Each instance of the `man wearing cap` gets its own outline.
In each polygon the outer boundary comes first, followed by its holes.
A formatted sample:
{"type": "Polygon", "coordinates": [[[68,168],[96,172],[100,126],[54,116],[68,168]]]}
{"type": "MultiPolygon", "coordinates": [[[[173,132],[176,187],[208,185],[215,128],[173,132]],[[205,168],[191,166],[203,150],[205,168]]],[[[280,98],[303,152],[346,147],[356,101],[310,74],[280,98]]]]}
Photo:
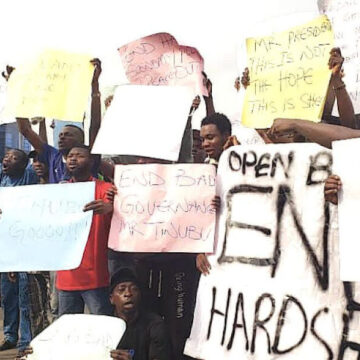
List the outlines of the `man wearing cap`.
{"type": "Polygon", "coordinates": [[[111,351],[111,358],[119,360],[170,360],[170,345],[163,319],[159,315],[152,313],[147,313],[140,310],[140,304],[141,296],[137,278],[132,270],[128,268],[122,268],[113,275],[111,279],[110,294],[110,301],[114,308],[114,315],[124,320],[127,326],[126,330],[116,350],[111,351]]]}

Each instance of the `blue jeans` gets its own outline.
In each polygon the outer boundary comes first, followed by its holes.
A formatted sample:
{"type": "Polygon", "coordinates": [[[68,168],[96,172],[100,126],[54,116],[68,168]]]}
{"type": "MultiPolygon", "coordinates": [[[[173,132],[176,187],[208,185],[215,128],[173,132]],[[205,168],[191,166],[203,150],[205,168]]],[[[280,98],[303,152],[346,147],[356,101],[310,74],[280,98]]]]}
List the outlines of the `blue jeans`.
{"type": "Polygon", "coordinates": [[[28,280],[27,273],[21,273],[16,273],[16,282],[11,282],[8,278],[8,273],[1,273],[1,283],[2,303],[4,314],[4,339],[12,343],[18,343],[19,350],[24,350],[29,344],[32,338],[31,334],[30,311],[28,280]],[[18,332],[20,328],[20,339],[18,339],[18,332]]]}
{"type": "Polygon", "coordinates": [[[84,306],[87,306],[91,314],[100,315],[113,315],[113,309],[110,303],[109,295],[109,291],[108,287],[105,287],[88,290],[79,290],[69,291],[59,290],[59,316],[66,314],[77,314],[84,313],[84,306]]]}

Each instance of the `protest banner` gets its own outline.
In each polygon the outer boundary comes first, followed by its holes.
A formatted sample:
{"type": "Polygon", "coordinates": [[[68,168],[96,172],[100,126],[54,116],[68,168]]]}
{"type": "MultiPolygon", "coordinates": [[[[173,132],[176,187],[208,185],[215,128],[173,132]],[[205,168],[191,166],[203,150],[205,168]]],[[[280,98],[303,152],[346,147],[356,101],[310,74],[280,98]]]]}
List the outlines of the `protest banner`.
{"type": "MultiPolygon", "coordinates": [[[[356,114],[360,113],[360,28],[359,24],[360,20],[360,1],[358,0],[345,1],[341,0],[318,0],[319,11],[327,15],[331,22],[333,28],[335,39],[335,46],[339,47],[344,58],[344,64],[343,66],[345,74],[344,80],[348,92],[352,101],[354,108],[356,114]]],[[[337,107],[334,107],[334,114],[338,116],[337,107]]]]}
{"type": "Polygon", "coordinates": [[[34,60],[16,68],[11,75],[8,82],[7,101],[5,112],[12,116],[27,118],[37,117],[54,118],[60,120],[82,122],[90,93],[90,87],[94,69],[90,62],[91,57],[87,55],[69,53],[61,51],[51,50],[47,50],[42,53],[34,60]]]}
{"type": "Polygon", "coordinates": [[[245,126],[257,128],[266,128],[271,126],[274,119],[279,117],[284,118],[300,118],[318,122],[321,117],[330,76],[328,66],[329,52],[333,46],[333,34],[329,20],[324,15],[303,25],[295,27],[283,32],[274,34],[266,37],[250,38],[246,40],[248,65],[250,73],[250,84],[246,90],[242,117],[242,121],[245,126]]]}
{"type": "Polygon", "coordinates": [[[338,215],[339,221],[340,263],[340,278],[344,281],[360,281],[359,255],[360,251],[360,241],[359,243],[360,233],[357,225],[360,206],[360,167],[354,159],[354,154],[358,154],[360,149],[360,139],[351,139],[349,140],[337,141],[333,142],[333,155],[334,161],[333,172],[340,177],[342,184],[342,189],[339,193],[338,215]]]}
{"type": "Polygon", "coordinates": [[[92,220],[92,212],[83,212],[84,205],[94,200],[95,188],[95,182],[81,182],[81,183],[34,185],[11,187],[0,187],[0,207],[1,211],[0,220],[0,272],[19,271],[63,270],[74,269],[80,265],[88,237],[92,220]]]}
{"type": "Polygon", "coordinates": [[[117,165],[115,172],[115,184],[118,190],[118,194],[115,198],[113,215],[109,239],[109,247],[117,251],[142,252],[212,252],[215,226],[215,208],[210,204],[215,195],[215,167],[207,164],[175,164],[171,165],[151,164],[143,165],[117,165]]]}
{"type": "Polygon", "coordinates": [[[233,147],[224,152],[219,163],[217,180],[218,194],[224,200],[218,223],[215,254],[209,257],[211,268],[210,275],[200,278],[193,327],[184,352],[195,358],[208,360],[223,359],[299,360],[356,359],[360,352],[349,348],[351,344],[359,348],[359,323],[358,311],[351,310],[353,289],[350,283],[344,285],[340,280],[337,234],[333,226],[334,216],[323,196],[324,181],[331,174],[332,156],[329,150],[314,144],[273,145],[241,146],[233,147]]]}
{"type": "Polygon", "coordinates": [[[126,329],[125,321],[119,318],[99,315],[77,314],[68,314],[63,315],[32,340],[30,345],[33,349],[33,354],[28,355],[26,359],[33,360],[110,360],[110,351],[115,349],[120,341],[126,329]]]}
{"type": "Polygon", "coordinates": [[[171,87],[149,86],[125,85],[117,88],[111,104],[106,113],[93,147],[92,152],[98,154],[108,154],[145,156],[173,161],[178,161],[182,138],[193,98],[191,94],[186,87],[171,87]]]}
{"type": "Polygon", "coordinates": [[[167,85],[188,86],[193,88],[207,96],[207,91],[203,84],[203,79],[202,72],[204,69],[204,61],[197,49],[192,47],[179,45],[175,38],[171,35],[167,33],[157,33],[134,41],[118,49],[127,78],[132,84],[145,85],[167,85]]]}

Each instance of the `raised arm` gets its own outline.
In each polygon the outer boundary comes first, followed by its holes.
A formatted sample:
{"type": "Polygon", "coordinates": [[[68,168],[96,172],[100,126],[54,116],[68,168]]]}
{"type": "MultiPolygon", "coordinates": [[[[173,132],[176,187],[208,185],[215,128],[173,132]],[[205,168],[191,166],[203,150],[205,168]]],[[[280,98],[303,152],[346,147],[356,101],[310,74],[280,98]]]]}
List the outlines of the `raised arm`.
{"type": "Polygon", "coordinates": [[[39,123],[39,135],[43,141],[43,142],[47,144],[48,143],[47,134],[46,125],[46,121],[44,117],[39,123]]]}
{"type": "Polygon", "coordinates": [[[210,80],[207,76],[205,72],[202,72],[204,79],[203,77],[203,82],[208,92],[208,96],[203,96],[205,102],[206,108],[206,114],[207,116],[211,115],[215,113],[215,109],[213,101],[212,92],[212,84],[210,80]]]}
{"type": "Polygon", "coordinates": [[[342,79],[342,66],[344,59],[339,48],[333,48],[330,53],[329,66],[331,70],[332,74],[330,83],[330,87],[329,91],[333,91],[337,100],[337,104],[340,120],[341,125],[352,128],[356,128],[356,123],[355,114],[352,102],[350,97],[346,89],[345,84],[342,79]]]}
{"type": "Polygon", "coordinates": [[[321,123],[315,123],[310,121],[297,119],[275,119],[273,125],[269,131],[269,135],[274,138],[295,132],[302,135],[310,141],[317,143],[330,149],[332,141],[341,140],[360,137],[360,130],[352,129],[344,126],[340,126],[321,123]]]}
{"type": "Polygon", "coordinates": [[[194,113],[197,109],[200,103],[200,97],[196,96],[194,99],[190,109],[188,117],[186,126],[183,134],[181,146],[179,156],[178,162],[181,163],[186,163],[193,162],[192,153],[193,144],[192,123],[192,117],[194,113]]]}
{"type": "Polygon", "coordinates": [[[101,61],[96,58],[90,61],[95,66],[92,82],[92,91],[91,98],[92,96],[91,105],[91,115],[89,133],[89,144],[90,150],[95,142],[95,139],[99,130],[101,122],[101,95],[99,89],[99,77],[102,70],[101,65],[101,61]]]}
{"type": "Polygon", "coordinates": [[[43,146],[45,143],[41,137],[31,128],[31,125],[29,119],[25,118],[16,118],[17,123],[19,132],[26,138],[38,153],[41,153],[43,149],[43,146]]]}

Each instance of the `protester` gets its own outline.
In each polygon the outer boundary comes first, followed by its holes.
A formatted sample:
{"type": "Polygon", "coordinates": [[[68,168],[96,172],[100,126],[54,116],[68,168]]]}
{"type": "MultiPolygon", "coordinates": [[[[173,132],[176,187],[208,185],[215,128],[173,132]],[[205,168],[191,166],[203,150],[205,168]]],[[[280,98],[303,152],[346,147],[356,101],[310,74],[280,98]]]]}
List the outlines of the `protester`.
{"type": "Polygon", "coordinates": [[[38,153],[35,151],[31,151],[29,154],[29,159],[32,159],[32,167],[36,174],[39,178],[39,183],[41,184],[45,184],[49,183],[49,173],[48,168],[46,164],[40,161],[38,153]]]}
{"type": "Polygon", "coordinates": [[[222,153],[225,147],[229,147],[230,144],[238,144],[238,143],[235,137],[231,137],[231,124],[229,120],[224,114],[215,113],[211,115],[204,118],[201,123],[200,136],[202,143],[202,147],[207,154],[207,158],[204,162],[210,163],[217,164],[222,153]]]}
{"type": "MultiPolygon", "coordinates": [[[[215,113],[209,116],[208,116],[202,120],[201,125],[200,136],[202,143],[202,147],[207,155],[205,162],[213,164],[217,166],[220,157],[223,151],[232,146],[240,144],[235,136],[231,136],[232,130],[231,122],[229,120],[224,114],[215,113]]],[[[196,268],[204,275],[208,275],[210,271],[211,266],[205,254],[198,254],[196,258],[196,268]]],[[[221,202],[219,197],[215,197],[212,203],[217,212],[220,210],[221,202]]]]}
{"type": "MultiPolygon", "coordinates": [[[[140,304],[142,300],[138,279],[133,271],[127,268],[124,268],[114,273],[111,278],[110,293],[110,301],[113,307],[113,316],[120,318],[126,322],[126,330],[119,343],[116,349],[110,352],[111,359],[124,360],[168,360],[172,359],[170,345],[166,328],[163,319],[158,315],[154,313],[145,312],[141,309],[140,304]]],[[[29,346],[26,350],[26,354],[33,354],[33,349],[29,346]]]]}
{"type": "Polygon", "coordinates": [[[193,130],[193,145],[192,150],[193,162],[196,163],[204,163],[204,162],[206,158],[206,154],[201,145],[200,130],[194,129],[193,130]]]}
{"type": "MultiPolygon", "coordinates": [[[[4,314],[4,340],[0,347],[0,351],[11,349],[17,346],[19,357],[23,354],[24,349],[28,346],[32,338],[30,314],[30,308],[29,285],[28,274],[24,272],[12,273],[3,273],[1,276],[1,297],[4,314]],[[18,333],[20,331],[20,338],[18,333]]],[[[0,187],[19,186],[37,184],[39,179],[31,168],[27,168],[28,162],[28,157],[22,150],[16,149],[10,149],[5,154],[0,169],[0,187]]]]}
{"type": "Polygon", "coordinates": [[[66,161],[66,166],[71,178],[68,182],[73,183],[91,181],[95,181],[95,200],[89,203],[84,206],[84,211],[93,211],[93,215],[92,222],[88,239],[80,266],[74,270],[58,271],[57,274],[56,284],[59,291],[59,316],[65,314],[84,313],[84,304],[88,307],[91,314],[108,315],[111,313],[108,294],[109,277],[107,263],[107,244],[110,226],[113,205],[107,198],[106,192],[112,185],[91,176],[91,170],[95,162],[94,155],[90,155],[90,148],[84,145],[74,147],[68,153],[66,161]]]}
{"type": "Polygon", "coordinates": [[[126,330],[116,350],[111,351],[111,358],[115,359],[152,360],[171,360],[170,345],[167,332],[164,321],[160,316],[153,313],[145,312],[140,308],[141,294],[138,280],[133,272],[129,269],[124,268],[115,273],[111,279],[110,296],[110,300],[115,309],[115,316],[121,318],[126,322],[127,326],[126,330]]]}

